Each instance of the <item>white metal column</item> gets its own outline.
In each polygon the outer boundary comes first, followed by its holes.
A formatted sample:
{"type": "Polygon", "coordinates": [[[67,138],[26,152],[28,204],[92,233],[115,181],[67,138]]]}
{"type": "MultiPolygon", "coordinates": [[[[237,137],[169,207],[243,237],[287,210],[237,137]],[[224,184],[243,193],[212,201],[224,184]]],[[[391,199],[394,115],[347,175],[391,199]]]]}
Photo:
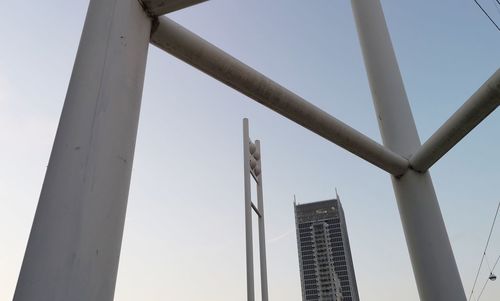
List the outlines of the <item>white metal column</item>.
{"type": "MultiPolygon", "coordinates": [[[[259,230],[259,242],[260,260],[261,282],[261,289],[262,301],[268,301],[268,294],[267,271],[266,246],[265,241],[265,223],[264,218],[265,214],[264,212],[263,193],[262,174],[262,170],[258,176],[257,187],[257,203],[258,209],[260,213],[258,222],[259,230]]],[[[260,166],[262,165],[261,158],[262,158],[261,153],[260,141],[256,139],[255,143],[256,147],[256,154],[258,154],[258,158],[260,166]]]]}
{"type": "Polygon", "coordinates": [[[14,301],[109,301],[113,300],[135,146],[151,23],[137,0],[91,0],[50,159],[14,297],[14,301]]]}
{"type": "Polygon", "coordinates": [[[249,130],[248,119],[243,119],[243,143],[244,157],[244,182],[245,204],[245,222],[246,244],[246,260],[247,282],[247,301],[255,301],[254,284],[253,257],[252,223],[252,211],[251,193],[250,170],[250,153],[249,146],[250,148],[249,130]]]}
{"type": "Polygon", "coordinates": [[[261,280],[261,291],[262,301],[268,301],[267,265],[266,255],[265,232],[264,215],[261,156],[260,141],[256,140],[254,144],[249,137],[249,130],[248,119],[244,118],[243,122],[244,164],[244,176],[245,198],[245,221],[246,243],[247,280],[247,301],[254,301],[255,297],[253,261],[252,218],[252,208],[258,216],[258,230],[261,280]],[[257,188],[257,207],[251,200],[251,176],[255,180],[257,188]]]}
{"type": "MultiPolygon", "coordinates": [[[[465,301],[466,299],[460,277],[429,172],[421,173],[409,169],[402,177],[391,176],[403,227],[421,300],[432,301],[465,301]]],[[[379,0],[352,0],[352,5],[376,111],[380,129],[385,146],[406,158],[410,158],[413,153],[420,147],[420,142],[390,38],[385,21],[381,5],[379,0]]]]}

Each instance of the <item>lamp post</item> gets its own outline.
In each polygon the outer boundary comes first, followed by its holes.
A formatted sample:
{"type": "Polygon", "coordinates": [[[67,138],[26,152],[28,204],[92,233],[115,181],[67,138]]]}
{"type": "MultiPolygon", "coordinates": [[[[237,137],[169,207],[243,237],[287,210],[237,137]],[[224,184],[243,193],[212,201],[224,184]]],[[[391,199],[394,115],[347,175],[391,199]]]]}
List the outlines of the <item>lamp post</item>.
{"type": "Polygon", "coordinates": [[[243,121],[244,169],[245,210],[246,255],[247,275],[247,301],[255,301],[254,282],[253,258],[252,223],[252,208],[258,216],[260,265],[261,277],[261,285],[262,301],[268,301],[267,268],[266,256],[265,237],[264,211],[263,202],[262,174],[260,140],[252,142],[249,136],[249,129],[248,120],[246,117],[243,121]],[[253,178],[257,186],[257,207],[251,200],[251,178],[253,178]]]}

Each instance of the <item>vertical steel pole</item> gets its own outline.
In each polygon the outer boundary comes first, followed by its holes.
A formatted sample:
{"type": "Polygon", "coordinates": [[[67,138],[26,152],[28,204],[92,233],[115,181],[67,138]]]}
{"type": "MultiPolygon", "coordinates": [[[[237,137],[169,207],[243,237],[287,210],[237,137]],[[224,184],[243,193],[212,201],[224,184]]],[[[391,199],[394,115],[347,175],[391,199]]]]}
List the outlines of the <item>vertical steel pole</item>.
{"type": "Polygon", "coordinates": [[[256,146],[256,153],[258,153],[260,157],[258,161],[260,166],[260,175],[258,176],[257,191],[258,204],[257,205],[261,216],[259,218],[259,243],[260,259],[261,281],[261,287],[262,301],[268,301],[268,293],[267,270],[266,250],[265,237],[265,222],[264,218],[265,214],[264,212],[263,197],[262,171],[262,156],[261,152],[260,141],[256,140],[255,142],[256,146]]]}
{"type": "MultiPolygon", "coordinates": [[[[430,174],[410,170],[400,178],[392,177],[392,182],[396,197],[419,294],[421,300],[466,301],[465,294],[433,186],[430,174]]],[[[378,121],[384,144],[393,151],[408,158],[419,148],[420,142],[390,38],[381,5],[379,0],[352,0],[352,6],[369,80],[378,121]]]]}
{"type": "Polygon", "coordinates": [[[243,118],[243,129],[244,173],[245,213],[245,222],[246,244],[246,259],[247,281],[247,301],[254,301],[254,282],[253,259],[252,223],[251,200],[250,163],[250,153],[249,148],[250,144],[249,135],[249,129],[248,118],[243,118]]]}
{"type": "Polygon", "coordinates": [[[64,105],[18,281],[14,297],[14,301],[83,301],[87,300],[104,301],[113,301],[132,167],[151,24],[137,0],[91,0],[88,11],[64,105]]]}

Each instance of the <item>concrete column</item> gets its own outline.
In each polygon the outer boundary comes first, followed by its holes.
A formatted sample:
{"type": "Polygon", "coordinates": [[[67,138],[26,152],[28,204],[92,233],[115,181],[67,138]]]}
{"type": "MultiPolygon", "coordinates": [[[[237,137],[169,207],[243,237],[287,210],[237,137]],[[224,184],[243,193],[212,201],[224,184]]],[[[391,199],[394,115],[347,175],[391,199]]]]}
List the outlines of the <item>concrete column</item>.
{"type": "Polygon", "coordinates": [[[137,0],[91,0],[57,132],[14,297],[14,301],[113,301],[132,166],[151,25],[151,21],[146,15],[137,0]]]}
{"type": "MultiPolygon", "coordinates": [[[[421,173],[409,169],[402,177],[391,176],[416,281],[421,301],[465,301],[466,299],[460,277],[429,172],[421,173]]],[[[369,80],[380,129],[385,146],[408,159],[420,146],[420,142],[406,94],[401,76],[386,24],[381,5],[379,0],[352,0],[352,5],[369,80]]]]}

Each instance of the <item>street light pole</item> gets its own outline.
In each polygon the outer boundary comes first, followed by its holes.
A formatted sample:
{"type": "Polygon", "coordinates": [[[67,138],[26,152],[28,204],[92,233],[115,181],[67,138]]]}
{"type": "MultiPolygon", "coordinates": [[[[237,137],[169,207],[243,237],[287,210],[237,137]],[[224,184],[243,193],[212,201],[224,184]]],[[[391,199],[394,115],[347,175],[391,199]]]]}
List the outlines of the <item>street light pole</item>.
{"type": "MultiPolygon", "coordinates": [[[[262,170],[260,170],[260,174],[257,178],[257,204],[260,215],[258,220],[259,232],[259,242],[260,260],[261,282],[261,287],[262,301],[268,301],[268,294],[267,271],[266,249],[265,238],[265,225],[264,218],[265,214],[264,210],[263,197],[262,170]]],[[[256,146],[256,152],[254,155],[258,161],[259,166],[261,166],[261,153],[260,140],[256,140],[255,144],[256,146]]]]}
{"type": "Polygon", "coordinates": [[[253,259],[253,251],[252,228],[252,217],[251,213],[252,207],[251,197],[250,166],[250,145],[249,130],[248,119],[243,119],[243,139],[244,161],[244,190],[245,200],[244,204],[245,220],[246,246],[246,261],[247,283],[247,301],[255,301],[254,290],[254,282],[253,259]]]}
{"type": "Polygon", "coordinates": [[[254,301],[255,297],[254,286],[253,255],[252,226],[252,208],[258,216],[258,229],[261,281],[261,289],[262,301],[268,301],[267,265],[266,256],[265,233],[264,216],[261,157],[260,141],[256,140],[254,144],[249,137],[249,129],[248,120],[246,117],[243,122],[244,163],[244,176],[245,198],[245,221],[246,243],[247,282],[247,301],[254,301]],[[257,207],[251,200],[251,177],[255,180],[257,188],[257,207]]]}

